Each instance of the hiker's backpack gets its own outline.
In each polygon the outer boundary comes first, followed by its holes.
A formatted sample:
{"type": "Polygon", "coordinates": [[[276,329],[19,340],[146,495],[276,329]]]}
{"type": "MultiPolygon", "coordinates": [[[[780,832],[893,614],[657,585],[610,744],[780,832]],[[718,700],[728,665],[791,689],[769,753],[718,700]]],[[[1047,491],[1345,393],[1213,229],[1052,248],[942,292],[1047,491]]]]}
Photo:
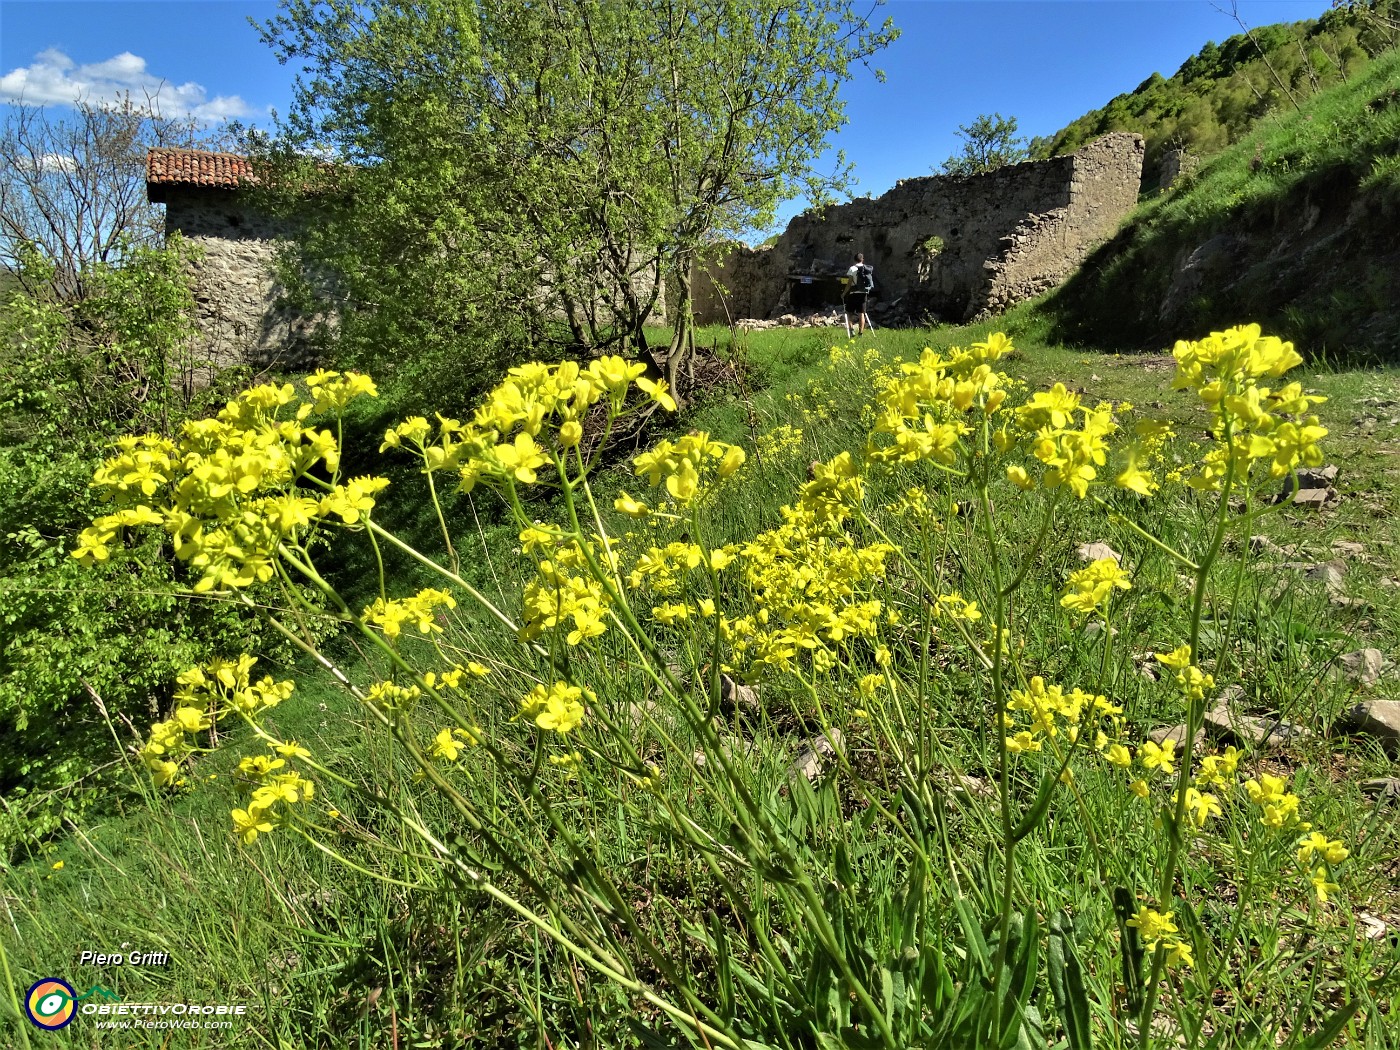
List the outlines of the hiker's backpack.
{"type": "Polygon", "coordinates": [[[873,290],[873,268],[866,264],[858,264],[855,268],[855,273],[851,289],[856,292],[867,293],[873,290]]]}

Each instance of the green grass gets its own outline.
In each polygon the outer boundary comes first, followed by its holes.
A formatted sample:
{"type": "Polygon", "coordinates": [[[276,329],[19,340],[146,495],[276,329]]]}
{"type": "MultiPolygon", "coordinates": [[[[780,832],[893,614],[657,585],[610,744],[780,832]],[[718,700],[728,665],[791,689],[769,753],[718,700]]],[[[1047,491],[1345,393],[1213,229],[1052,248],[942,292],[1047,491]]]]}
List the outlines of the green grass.
{"type": "MultiPolygon", "coordinates": [[[[665,1042],[676,1035],[646,1003],[620,995],[478,892],[443,879],[438,866],[411,858],[381,859],[401,833],[382,813],[322,781],[321,796],[344,809],[345,825],[329,842],[355,862],[420,886],[412,891],[355,873],[281,831],[242,849],[228,832],[241,734],[195,764],[190,794],[158,800],[136,779],[118,818],[75,832],[6,871],[4,945],[18,994],[41,976],[63,976],[80,991],[99,981],[128,1001],[249,1002],[257,1019],[226,1032],[99,1032],[83,1017],[57,1037],[0,1020],[7,1044],[117,1047],[642,1046],[634,1022],[665,1042]],[[123,945],[172,953],[169,968],[101,970],[76,966],[76,952],[123,945]]],[[[1347,562],[1346,591],[1366,604],[1333,606],[1326,591],[1279,567],[1241,568],[1242,544],[1229,551],[1216,582],[1223,593],[1240,586],[1236,620],[1208,618],[1204,639],[1230,666],[1221,675],[1244,686],[1249,707],[1325,729],[1357,696],[1328,670],[1337,654],[1369,644],[1400,658],[1400,624],[1388,580],[1400,578],[1396,506],[1400,410],[1363,399],[1400,400],[1400,371],[1307,368],[1303,385],[1332,399],[1319,407],[1345,500],[1323,514],[1282,511],[1251,529],[1300,548],[1297,561],[1327,560],[1337,540],[1362,542],[1366,559],[1347,562]]],[[[1220,975],[1221,1017],[1235,1019],[1221,1046],[1274,1046],[1269,1026],[1336,1002],[1395,961],[1394,942],[1361,940],[1350,932],[1363,908],[1394,927],[1400,920],[1392,857],[1400,853],[1400,825],[1361,796],[1360,781],[1393,771],[1391,759],[1364,738],[1317,738],[1278,753],[1248,756],[1251,772],[1296,773],[1312,819],[1353,847],[1337,907],[1315,916],[1303,904],[1279,910],[1297,889],[1279,886],[1247,917],[1240,971],[1220,975]]],[[[708,329],[699,339],[737,364],[746,381],[698,395],[672,426],[748,446],[752,462],[710,511],[707,544],[740,539],[774,526],[813,462],[863,442],[870,367],[827,365],[835,333],[808,330],[753,332],[731,347],[726,332],[708,329]],[[802,429],[801,448],[757,462],[752,439],[783,423],[802,429]]],[[[1026,615],[1022,636],[1038,670],[1064,682],[1109,683],[1135,731],[1178,721],[1180,701],[1137,671],[1142,654],[1177,645],[1189,616],[1177,566],[1151,545],[1088,505],[1065,507],[1028,573],[1023,602],[1052,609],[1080,542],[1104,539],[1124,554],[1135,584],[1114,615],[1123,640],[1109,650],[1053,611],[1026,615]]],[[[842,772],[811,792],[785,790],[785,769],[818,717],[810,699],[779,678],[767,682],[742,774],[806,863],[826,871],[839,851],[856,873],[871,938],[892,922],[908,873],[885,825],[863,806],[861,777],[842,772]]],[[[618,775],[585,770],[569,826],[599,829],[598,852],[655,936],[686,944],[701,988],[720,988],[713,957],[677,928],[723,903],[726,894],[618,775]]],[[[1184,441],[1200,437],[1206,419],[1187,394],[1170,391],[1171,371],[1163,357],[1092,353],[1047,343],[1043,317],[1025,309],[976,328],[878,333],[858,343],[878,365],[1009,329],[1021,348],[1005,369],[1035,390],[1061,380],[1089,401],[1132,402],[1141,414],[1172,419],[1184,441]]],[[[1022,844],[1021,901],[1045,917],[1066,908],[1084,928],[1087,984],[1103,1003],[1114,999],[1115,939],[1082,823],[1121,829],[1125,807],[1109,776],[1089,770],[1080,782],[1086,810],[1053,820],[1022,844]]],[[[436,795],[411,788],[412,765],[373,731],[371,720],[308,662],[267,670],[297,678],[298,693],[275,712],[271,725],[368,789],[411,799],[427,823],[456,829],[455,816],[436,795]]],[[[984,679],[950,639],[921,668],[917,639],[896,632],[901,670],[933,683],[921,740],[940,766],[990,780],[984,679]]],[[[446,502],[467,581],[514,612],[525,563],[507,516],[486,496],[446,502]]],[[[951,796],[936,825],[966,892],[981,906],[981,870],[996,853],[995,806],[951,796]]],[[[929,549],[940,579],[987,604],[990,580],[976,514],[949,516],[929,549]]],[[[469,791],[543,856],[558,848],[509,782],[475,761],[469,791]]],[[[649,690],[628,654],[602,649],[574,669],[600,689],[599,709],[620,712],[649,690]]],[[[431,550],[437,527],[413,469],[397,466],[383,519],[431,550]]],[[[525,650],[462,603],[445,637],[496,665],[529,668],[525,650]]],[[[1152,511],[1155,536],[1189,544],[1210,520],[1206,502],[1174,496],[1152,511]]],[[[523,680],[495,675],[475,695],[488,736],[507,740],[523,680]]],[[[326,554],[337,584],[357,605],[374,591],[362,542],[326,554]]],[[[351,473],[380,468],[372,451],[387,420],[432,408],[407,399],[355,420],[351,435],[366,445],[351,473]]],[[[992,489],[1009,550],[1027,548],[1039,522],[1000,481],[992,489]]],[[[1396,1047],[1391,985],[1342,1045],[1396,1047]]],[[[866,505],[881,509],[912,483],[953,499],[954,489],[928,469],[870,482],[866,505]]],[[[853,766],[875,782],[888,775],[860,718],[843,714],[853,766]]],[[[346,636],[326,651],[359,683],[384,675],[383,660],[346,636]]],[[[929,887],[937,937],[958,941],[951,885],[929,887]]],[[[620,459],[593,482],[599,495],[646,490],[620,459]]],[[[1234,919],[1227,894],[1215,894],[1194,919],[1215,937],[1234,919]]],[[[1149,834],[1121,851],[1121,877],[1148,879],[1149,834]]],[[[429,581],[411,562],[389,561],[390,593],[406,594],[429,581]]],[[[1207,852],[1190,860],[1186,875],[1197,886],[1220,877],[1219,858],[1207,852]]],[[[667,768],[661,790],[692,807],[696,782],[667,768]]],[[[919,605],[909,577],[898,572],[892,596],[917,623],[919,605]]],[[[756,908],[780,909],[779,883],[744,885],[756,908]]],[[[558,501],[542,499],[527,509],[545,521],[558,515],[558,501]]],[[[1018,801],[1035,794],[1034,779],[1014,785],[1018,801]]],[[[648,729],[638,745],[669,754],[648,729]]],[[[769,915],[800,946],[803,932],[769,915]]],[[[681,659],[683,636],[665,636],[681,659]]]]}

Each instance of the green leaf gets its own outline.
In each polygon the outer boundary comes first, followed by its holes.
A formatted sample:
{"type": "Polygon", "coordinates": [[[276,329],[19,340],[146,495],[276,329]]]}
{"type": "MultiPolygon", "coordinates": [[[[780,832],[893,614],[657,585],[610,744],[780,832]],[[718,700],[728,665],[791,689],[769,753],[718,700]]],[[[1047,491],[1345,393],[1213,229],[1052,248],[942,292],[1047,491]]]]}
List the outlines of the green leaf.
{"type": "Polygon", "coordinates": [[[1070,1050],[1093,1050],[1088,998],[1085,987],[1082,966],[1075,950],[1072,919],[1064,911],[1052,918],[1047,948],[1047,974],[1051,990],[1070,1050]]]}
{"type": "Polygon", "coordinates": [[[1019,842],[1037,828],[1048,812],[1058,780],[1059,775],[1068,763],[1068,755],[1065,762],[1056,773],[1047,773],[1043,776],[1034,802],[1013,831],[1013,839],[1019,842]]]}
{"type": "Polygon", "coordinates": [[[984,979],[990,978],[992,968],[991,957],[979,923],[972,914],[967,898],[960,896],[954,898],[954,904],[970,957],[976,964],[979,975],[984,979]]]}
{"type": "Polygon", "coordinates": [[[1144,953],[1136,928],[1126,924],[1136,913],[1133,895],[1125,887],[1115,887],[1113,892],[1114,908],[1119,927],[1122,950],[1121,961],[1126,1005],[1129,1013],[1136,1013],[1141,1009],[1143,1001],[1144,981],[1142,970],[1144,953]]]}
{"type": "Polygon", "coordinates": [[[1362,1004],[1361,999],[1353,999],[1351,1002],[1337,1009],[1317,1031],[1299,1045],[1299,1050],[1321,1050],[1331,1044],[1339,1035],[1359,1010],[1362,1004]]]}

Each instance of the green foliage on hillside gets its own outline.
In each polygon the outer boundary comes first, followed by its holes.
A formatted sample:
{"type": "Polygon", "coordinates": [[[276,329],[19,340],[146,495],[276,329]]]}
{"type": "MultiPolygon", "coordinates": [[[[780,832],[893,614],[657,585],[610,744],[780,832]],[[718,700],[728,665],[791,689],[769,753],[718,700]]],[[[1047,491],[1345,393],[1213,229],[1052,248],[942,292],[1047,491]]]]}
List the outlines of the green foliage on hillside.
{"type": "Polygon", "coordinates": [[[1220,44],[1209,42],[1168,79],[1155,72],[1135,89],[1084,115],[1051,137],[1034,141],[1033,150],[1039,158],[1071,153],[1106,132],[1125,131],[1140,133],[1147,141],[1144,188],[1155,187],[1160,158],[1167,149],[1184,148],[1198,155],[1211,154],[1241,139],[1262,115],[1296,107],[1318,92],[1354,78],[1378,55],[1400,42],[1396,19],[1400,6],[1392,0],[1378,0],[1374,3],[1336,8],[1317,19],[1265,26],[1232,36],[1220,44]]]}
{"type": "Polygon", "coordinates": [[[1047,304],[1061,340],[1118,348],[1163,346],[1181,329],[1207,330],[1255,317],[1313,354],[1346,354],[1395,359],[1400,356],[1395,310],[1400,297],[1400,84],[1400,51],[1373,61],[1361,75],[1259,125],[1247,138],[1225,150],[1187,180],[1140,206],[1115,238],[1095,252],[1047,304]]]}

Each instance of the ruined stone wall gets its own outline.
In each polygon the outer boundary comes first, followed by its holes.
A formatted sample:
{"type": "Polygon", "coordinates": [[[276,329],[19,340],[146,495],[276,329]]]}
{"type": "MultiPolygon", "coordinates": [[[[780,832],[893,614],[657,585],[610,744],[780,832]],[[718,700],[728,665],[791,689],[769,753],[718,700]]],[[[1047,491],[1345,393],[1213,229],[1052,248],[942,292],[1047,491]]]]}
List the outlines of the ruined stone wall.
{"type": "Polygon", "coordinates": [[[260,368],[273,364],[285,368],[305,368],[309,363],[312,322],[297,314],[275,307],[282,290],[273,274],[275,247],[291,233],[289,228],[249,209],[237,191],[190,187],[171,187],[165,191],[167,236],[178,231],[201,250],[202,256],[193,263],[197,323],[204,334],[203,354],[219,368],[245,364],[260,368]]]}
{"type": "Polygon", "coordinates": [[[1039,293],[1067,277],[1095,244],[1106,238],[1137,201],[1144,147],[1141,137],[1121,132],[1101,138],[1073,155],[1014,165],[970,177],[929,176],[900,181],[887,194],[797,216],[771,249],[736,249],[711,267],[715,282],[729,291],[727,316],[718,289],[697,278],[697,320],[701,323],[724,322],[728,316],[766,318],[784,311],[788,275],[844,273],[858,251],[875,270],[878,308],[915,319],[963,321],[1039,293]]]}
{"type": "Polygon", "coordinates": [[[786,292],[787,258],[773,246],[752,249],[738,245],[716,257],[697,264],[692,281],[693,310],[698,324],[727,323],[745,318],[765,318],[781,304],[786,292]]]}
{"type": "Polygon", "coordinates": [[[1092,249],[1113,234],[1137,201],[1142,170],[1143,140],[1135,135],[1118,134],[1097,139],[1069,157],[1073,163],[1065,206],[1025,216],[999,243],[1000,253],[985,264],[986,284],[978,313],[1000,311],[1052,288],[1069,277],[1092,249]]]}
{"type": "Polygon", "coordinates": [[[1182,149],[1173,149],[1163,153],[1159,169],[1159,188],[1164,191],[1168,189],[1180,178],[1193,172],[1199,167],[1201,158],[1182,149]]]}

